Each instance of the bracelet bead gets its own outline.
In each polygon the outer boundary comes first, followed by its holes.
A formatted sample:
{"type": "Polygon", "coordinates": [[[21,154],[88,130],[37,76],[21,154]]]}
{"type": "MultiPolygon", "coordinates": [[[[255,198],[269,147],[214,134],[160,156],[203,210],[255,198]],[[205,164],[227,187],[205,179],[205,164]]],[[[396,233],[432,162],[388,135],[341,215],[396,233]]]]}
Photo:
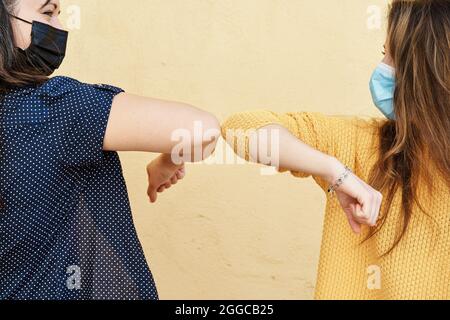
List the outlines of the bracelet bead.
{"type": "Polygon", "coordinates": [[[328,193],[333,193],[344,181],[348,176],[351,171],[352,173],[352,170],[347,166],[345,166],[345,170],[344,173],[341,174],[334,184],[330,185],[328,189],[328,193]]]}

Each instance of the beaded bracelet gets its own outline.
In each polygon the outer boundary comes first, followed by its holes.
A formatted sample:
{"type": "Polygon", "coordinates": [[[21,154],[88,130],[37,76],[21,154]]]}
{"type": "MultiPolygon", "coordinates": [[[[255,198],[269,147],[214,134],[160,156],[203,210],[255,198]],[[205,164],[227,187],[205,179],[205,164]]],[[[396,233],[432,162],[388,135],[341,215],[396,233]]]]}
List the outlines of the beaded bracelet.
{"type": "Polygon", "coordinates": [[[333,193],[343,182],[348,176],[351,171],[352,173],[352,170],[347,166],[345,166],[345,172],[341,174],[337,180],[336,180],[335,184],[329,186],[328,191],[328,193],[333,193]]]}

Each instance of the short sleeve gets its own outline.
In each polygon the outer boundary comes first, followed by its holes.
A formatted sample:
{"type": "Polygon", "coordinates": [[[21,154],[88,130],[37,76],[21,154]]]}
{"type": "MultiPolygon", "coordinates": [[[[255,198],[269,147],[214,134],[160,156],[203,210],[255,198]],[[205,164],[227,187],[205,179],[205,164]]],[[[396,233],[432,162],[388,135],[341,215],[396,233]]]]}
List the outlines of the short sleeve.
{"type": "MultiPolygon", "coordinates": [[[[282,126],[289,130],[292,134],[313,148],[338,159],[343,163],[351,167],[355,164],[356,150],[357,124],[360,119],[358,117],[335,115],[326,115],[319,112],[298,112],[278,113],[266,110],[257,110],[255,111],[243,112],[233,115],[224,122],[222,129],[222,134],[226,140],[227,130],[237,130],[243,132],[250,130],[257,129],[272,124],[277,124],[282,126]]],[[[325,192],[329,186],[327,181],[318,176],[312,177],[325,192]]],[[[312,175],[303,172],[295,171],[291,171],[291,174],[300,178],[306,178],[312,175]]],[[[246,145],[246,160],[249,160],[248,147],[248,139],[246,145]]],[[[285,172],[289,170],[284,168],[279,168],[279,172],[285,172]]]]}
{"type": "Polygon", "coordinates": [[[63,161],[66,165],[75,166],[94,166],[100,164],[104,161],[106,152],[103,149],[103,143],[111,109],[114,97],[120,93],[125,91],[121,88],[105,84],[80,84],[77,88],[66,93],[66,100],[69,99],[68,104],[64,109],[68,111],[67,120],[69,118],[67,144],[63,156],[63,161]]]}

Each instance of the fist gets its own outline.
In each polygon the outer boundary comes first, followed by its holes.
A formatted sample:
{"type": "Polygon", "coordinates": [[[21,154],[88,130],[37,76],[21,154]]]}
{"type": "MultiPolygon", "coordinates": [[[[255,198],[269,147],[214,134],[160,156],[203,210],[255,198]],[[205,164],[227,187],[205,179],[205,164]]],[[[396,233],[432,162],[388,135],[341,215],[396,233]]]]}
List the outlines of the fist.
{"type": "Polygon", "coordinates": [[[148,164],[146,168],[148,180],[148,185],[147,194],[151,203],[157,202],[158,193],[161,193],[170,188],[174,185],[178,183],[178,181],[184,178],[185,174],[185,164],[174,164],[171,159],[171,156],[167,154],[163,154],[148,164]]]}

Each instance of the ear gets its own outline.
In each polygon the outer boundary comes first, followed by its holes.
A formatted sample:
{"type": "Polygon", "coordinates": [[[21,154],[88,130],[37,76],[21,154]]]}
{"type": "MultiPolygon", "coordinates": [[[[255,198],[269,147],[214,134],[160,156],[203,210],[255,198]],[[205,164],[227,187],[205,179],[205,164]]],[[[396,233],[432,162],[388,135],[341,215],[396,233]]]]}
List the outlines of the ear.
{"type": "Polygon", "coordinates": [[[394,67],[394,62],[389,50],[388,50],[386,46],[385,47],[385,54],[383,59],[382,62],[394,68],[395,66],[394,67]]]}
{"type": "Polygon", "coordinates": [[[13,18],[10,18],[12,29],[13,30],[14,44],[15,46],[24,50],[30,46],[31,42],[31,32],[32,28],[31,25],[22,22],[13,18]]]}

